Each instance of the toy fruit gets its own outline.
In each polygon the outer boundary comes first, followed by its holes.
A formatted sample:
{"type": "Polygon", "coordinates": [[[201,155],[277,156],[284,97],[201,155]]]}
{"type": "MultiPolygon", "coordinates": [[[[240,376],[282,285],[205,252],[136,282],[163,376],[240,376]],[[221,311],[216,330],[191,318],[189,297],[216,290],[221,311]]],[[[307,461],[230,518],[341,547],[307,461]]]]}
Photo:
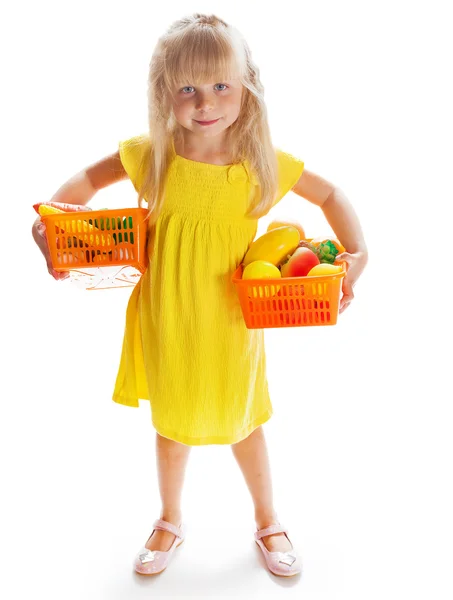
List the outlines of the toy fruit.
{"type": "MultiPolygon", "coordinates": [[[[133,226],[133,221],[131,215],[127,221],[127,217],[123,218],[122,223],[123,229],[128,229],[128,228],[132,230],[133,226]],[[129,225],[128,222],[126,222],[129,221],[129,225]]],[[[127,230],[124,234],[124,242],[130,241],[130,243],[134,244],[134,236],[133,231],[127,232],[127,230]],[[128,241],[128,234],[129,233],[130,238],[128,241]]],[[[119,232],[118,235],[118,242],[121,243],[123,242],[123,233],[119,232]]],[[[115,243],[117,243],[116,233],[112,233],[115,243]]],[[[122,221],[118,220],[118,225],[122,221]]]]}
{"type": "Polygon", "coordinates": [[[316,254],[306,247],[299,247],[295,251],[286,263],[281,266],[281,273],[282,277],[301,277],[306,276],[315,265],[319,265],[320,261],[316,254]]]}
{"type": "Polygon", "coordinates": [[[335,261],[335,259],[339,252],[337,246],[332,243],[334,242],[329,240],[320,243],[315,249],[317,255],[321,263],[328,263],[333,264],[335,261]]]}
{"type": "Polygon", "coordinates": [[[344,246],[340,243],[338,239],[334,237],[324,236],[320,236],[322,237],[318,237],[311,240],[311,244],[317,247],[321,244],[323,243],[330,242],[337,248],[339,254],[340,253],[345,252],[345,250],[344,246]]]}
{"type": "MultiPolygon", "coordinates": [[[[38,211],[41,216],[60,213],[68,214],[68,212],[52,206],[44,204],[38,206],[38,211]]],[[[108,245],[112,245],[110,235],[99,237],[97,234],[96,239],[96,244],[100,245],[100,242],[102,246],[108,245]]],[[[99,232],[100,230],[87,222],[82,220],[83,230],[86,234],[89,230],[91,232],[99,232]]],[[[81,233],[80,222],[79,217],[76,223],[77,223],[77,233],[81,233]]],[[[89,244],[94,244],[94,236],[90,234],[89,244]]],[[[84,240],[80,239],[80,241],[86,245],[89,242],[86,235],[84,240]]],[[[64,233],[64,229],[61,227],[59,227],[61,233],[64,233]]],[[[68,217],[72,219],[76,217],[74,217],[68,217]]],[[[76,211],[70,211],[73,212],[78,212],[76,211]]],[[[58,233],[58,227],[57,230],[58,233]]]]}
{"type": "MultiPolygon", "coordinates": [[[[260,280],[282,278],[279,269],[273,264],[266,261],[258,260],[249,264],[245,267],[242,275],[242,279],[258,279],[260,280]]],[[[260,298],[273,296],[280,290],[280,286],[269,285],[264,288],[260,287],[257,289],[252,287],[252,296],[249,292],[249,297],[257,298],[259,294],[260,298]]]]}
{"type": "Polygon", "coordinates": [[[39,215],[39,207],[43,205],[54,207],[66,212],[92,211],[91,207],[86,206],[82,205],[77,205],[66,203],[47,201],[49,202],[39,202],[34,204],[33,207],[39,215]]]}
{"type": "Polygon", "coordinates": [[[294,226],[283,226],[267,232],[252,243],[244,257],[243,264],[246,267],[251,263],[258,260],[272,263],[274,266],[278,266],[286,258],[288,254],[292,254],[297,247],[300,240],[300,233],[294,226]]]}
{"type": "Polygon", "coordinates": [[[284,226],[292,226],[299,230],[300,238],[301,240],[305,239],[305,232],[302,226],[298,221],[294,220],[283,220],[285,221],[278,220],[274,220],[268,225],[267,232],[277,228],[284,226]]]}
{"type": "Polygon", "coordinates": [[[310,242],[306,240],[301,240],[298,245],[298,247],[304,247],[308,248],[313,252],[316,254],[316,247],[310,242]]]}
{"type": "Polygon", "coordinates": [[[62,210],[61,209],[44,204],[42,204],[38,206],[38,211],[39,215],[43,216],[51,214],[62,213],[66,212],[62,210]]]}
{"type": "Polygon", "coordinates": [[[308,273],[308,277],[314,276],[318,276],[329,275],[339,273],[343,270],[341,265],[334,265],[326,263],[320,263],[312,268],[308,273]]]}
{"type": "MultiPolygon", "coordinates": [[[[326,263],[320,263],[320,264],[312,268],[308,275],[310,277],[329,275],[341,273],[343,269],[341,265],[334,265],[326,263]]],[[[325,296],[327,292],[327,283],[312,283],[312,291],[313,297],[317,295],[321,298],[325,296]]]]}

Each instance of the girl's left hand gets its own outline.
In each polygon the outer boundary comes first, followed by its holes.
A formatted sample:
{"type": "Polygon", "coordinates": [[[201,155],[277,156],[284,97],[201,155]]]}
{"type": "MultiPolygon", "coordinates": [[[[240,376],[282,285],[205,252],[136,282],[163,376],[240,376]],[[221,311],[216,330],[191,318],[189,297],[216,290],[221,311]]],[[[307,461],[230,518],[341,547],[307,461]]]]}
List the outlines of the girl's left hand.
{"type": "Polygon", "coordinates": [[[348,265],[347,271],[342,283],[342,289],[343,295],[340,301],[339,313],[341,313],[347,308],[354,298],[353,287],[363,271],[367,263],[368,257],[366,253],[362,251],[354,253],[344,252],[336,256],[335,263],[345,261],[348,265]]]}

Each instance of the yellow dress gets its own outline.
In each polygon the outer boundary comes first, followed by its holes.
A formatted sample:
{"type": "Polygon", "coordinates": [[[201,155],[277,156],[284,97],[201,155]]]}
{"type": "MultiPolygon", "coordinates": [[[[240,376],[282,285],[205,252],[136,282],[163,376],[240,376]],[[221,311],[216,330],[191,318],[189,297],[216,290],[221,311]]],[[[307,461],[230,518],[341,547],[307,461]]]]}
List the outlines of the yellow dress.
{"type": "MultiPolygon", "coordinates": [[[[232,444],[242,440],[272,416],[272,408],[268,389],[263,329],[249,330],[245,325],[235,287],[231,282],[231,277],[256,235],[258,220],[245,218],[249,186],[256,180],[250,174],[248,161],[234,165],[215,165],[192,161],[176,154],[173,146],[173,156],[168,175],[164,209],[156,224],[153,239],[148,241],[149,266],[132,291],[127,307],[125,330],[120,363],[112,400],[126,406],[139,407],[139,399],[150,400],[153,426],[163,436],[187,445],[232,444]]],[[[142,134],[119,143],[120,158],[137,191],[144,175],[143,160],[149,148],[149,137],[142,134]]],[[[304,162],[276,148],[279,168],[279,192],[275,204],[294,186],[303,171],[304,162]]]]}

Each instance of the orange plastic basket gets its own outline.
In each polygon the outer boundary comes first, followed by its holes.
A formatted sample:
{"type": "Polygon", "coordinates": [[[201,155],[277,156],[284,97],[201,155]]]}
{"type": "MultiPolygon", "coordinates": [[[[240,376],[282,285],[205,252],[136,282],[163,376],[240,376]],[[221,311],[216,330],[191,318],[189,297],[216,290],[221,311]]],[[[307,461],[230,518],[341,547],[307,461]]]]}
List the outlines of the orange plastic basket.
{"type": "Polygon", "coordinates": [[[46,228],[46,234],[51,256],[52,266],[57,271],[69,271],[90,268],[117,266],[123,265],[133,267],[142,273],[146,270],[147,264],[146,242],[147,238],[147,223],[145,219],[148,211],[140,208],[116,209],[69,212],[40,216],[46,228]]]}
{"type": "Polygon", "coordinates": [[[342,273],[328,275],[307,277],[293,277],[269,279],[242,279],[243,265],[239,265],[234,274],[232,280],[236,287],[245,322],[247,329],[289,327],[335,325],[337,321],[342,280],[346,273],[347,264],[341,261],[342,273]]]}

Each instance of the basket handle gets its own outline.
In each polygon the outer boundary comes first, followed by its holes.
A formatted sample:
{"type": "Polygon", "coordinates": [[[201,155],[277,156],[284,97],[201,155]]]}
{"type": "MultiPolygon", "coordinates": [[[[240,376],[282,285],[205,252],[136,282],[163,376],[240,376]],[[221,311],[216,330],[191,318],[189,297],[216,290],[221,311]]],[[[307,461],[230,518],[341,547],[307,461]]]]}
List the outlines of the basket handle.
{"type": "Polygon", "coordinates": [[[346,273],[347,273],[349,266],[348,262],[344,260],[342,260],[337,263],[336,264],[340,266],[344,266],[344,269],[346,273]]]}

